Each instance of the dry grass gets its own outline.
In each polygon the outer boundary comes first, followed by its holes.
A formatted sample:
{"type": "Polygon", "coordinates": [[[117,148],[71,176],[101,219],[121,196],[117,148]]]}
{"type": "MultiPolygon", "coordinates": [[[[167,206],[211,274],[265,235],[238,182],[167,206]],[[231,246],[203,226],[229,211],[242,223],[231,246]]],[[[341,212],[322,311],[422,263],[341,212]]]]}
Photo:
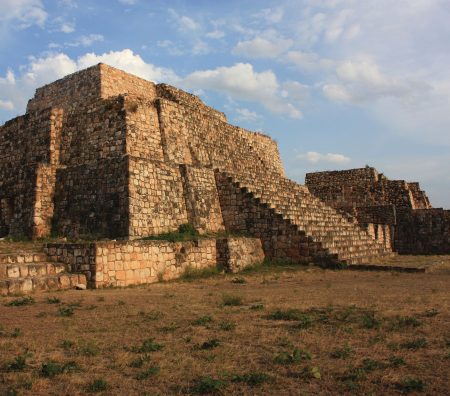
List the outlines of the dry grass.
{"type": "Polygon", "coordinates": [[[0,394],[51,395],[98,393],[117,395],[136,395],[205,394],[210,393],[247,395],[352,394],[396,394],[421,390],[426,394],[446,394],[449,388],[450,356],[450,274],[418,274],[320,270],[280,266],[238,275],[246,282],[233,282],[234,276],[217,275],[207,279],[164,283],[135,288],[34,294],[35,302],[28,305],[7,305],[14,297],[0,298],[0,394]],[[234,296],[235,304],[226,304],[234,296]]]}

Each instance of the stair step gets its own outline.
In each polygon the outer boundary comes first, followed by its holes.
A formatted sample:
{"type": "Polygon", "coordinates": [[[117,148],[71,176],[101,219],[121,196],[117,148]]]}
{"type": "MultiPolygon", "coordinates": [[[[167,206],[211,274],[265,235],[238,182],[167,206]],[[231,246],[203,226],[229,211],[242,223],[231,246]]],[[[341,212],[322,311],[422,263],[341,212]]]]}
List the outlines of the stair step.
{"type": "Polygon", "coordinates": [[[4,295],[20,293],[29,293],[34,291],[51,290],[60,290],[73,288],[79,284],[87,285],[85,274],[65,273],[59,273],[61,274],[32,277],[22,277],[16,278],[0,279],[0,295],[4,295]]]}

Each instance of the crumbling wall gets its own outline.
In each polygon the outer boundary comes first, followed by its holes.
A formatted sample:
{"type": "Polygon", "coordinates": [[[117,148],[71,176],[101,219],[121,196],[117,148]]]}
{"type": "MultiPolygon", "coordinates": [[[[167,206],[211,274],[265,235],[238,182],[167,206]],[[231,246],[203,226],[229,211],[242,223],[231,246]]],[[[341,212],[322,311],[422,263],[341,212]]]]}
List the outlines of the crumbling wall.
{"type": "MultiPolygon", "coordinates": [[[[20,236],[32,236],[35,231],[35,218],[39,219],[35,215],[36,196],[39,192],[39,199],[48,200],[43,196],[44,190],[37,191],[36,184],[40,177],[41,165],[46,164],[50,165],[54,164],[55,152],[55,136],[60,127],[61,117],[61,110],[48,108],[43,110],[35,111],[7,122],[0,130],[0,200],[1,204],[0,229],[3,235],[20,236]]],[[[50,195],[54,185],[47,185],[50,195]]],[[[37,205],[46,205],[39,201],[37,205]]]]}
{"type": "Polygon", "coordinates": [[[397,210],[397,226],[395,236],[395,245],[397,252],[405,254],[450,254],[450,210],[444,210],[440,208],[435,208],[431,209],[418,209],[416,210],[402,209],[397,210]]]}
{"type": "Polygon", "coordinates": [[[262,247],[261,240],[257,238],[233,237],[217,239],[217,259],[218,265],[226,271],[234,273],[241,271],[246,268],[260,264],[264,261],[265,257],[262,247]]]}

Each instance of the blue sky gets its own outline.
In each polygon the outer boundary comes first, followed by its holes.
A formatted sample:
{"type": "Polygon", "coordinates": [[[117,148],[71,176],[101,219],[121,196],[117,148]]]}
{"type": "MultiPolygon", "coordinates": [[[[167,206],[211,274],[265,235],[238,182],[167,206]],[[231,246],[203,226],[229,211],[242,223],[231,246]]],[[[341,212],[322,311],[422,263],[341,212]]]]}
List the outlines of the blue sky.
{"type": "Polygon", "coordinates": [[[24,113],[26,103],[37,87],[101,61],[157,82],[166,82],[198,94],[205,102],[226,113],[230,122],[252,130],[260,130],[276,139],[289,177],[303,183],[305,172],[373,166],[390,178],[418,181],[428,193],[434,206],[450,207],[450,0],[230,0],[226,1],[186,0],[0,0],[0,123],[24,113]]]}

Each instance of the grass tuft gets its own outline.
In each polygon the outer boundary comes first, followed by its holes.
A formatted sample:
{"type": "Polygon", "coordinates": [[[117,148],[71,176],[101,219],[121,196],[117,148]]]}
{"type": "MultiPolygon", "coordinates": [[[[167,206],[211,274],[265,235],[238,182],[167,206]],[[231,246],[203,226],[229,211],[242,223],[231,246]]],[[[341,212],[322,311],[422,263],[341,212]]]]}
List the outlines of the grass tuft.
{"type": "Polygon", "coordinates": [[[226,294],[225,293],[222,297],[222,302],[223,306],[242,306],[243,304],[243,299],[241,296],[226,294]]]}
{"type": "Polygon", "coordinates": [[[25,296],[20,298],[14,299],[5,304],[7,306],[22,306],[31,305],[35,303],[35,301],[33,297],[29,296],[25,296]]]}

